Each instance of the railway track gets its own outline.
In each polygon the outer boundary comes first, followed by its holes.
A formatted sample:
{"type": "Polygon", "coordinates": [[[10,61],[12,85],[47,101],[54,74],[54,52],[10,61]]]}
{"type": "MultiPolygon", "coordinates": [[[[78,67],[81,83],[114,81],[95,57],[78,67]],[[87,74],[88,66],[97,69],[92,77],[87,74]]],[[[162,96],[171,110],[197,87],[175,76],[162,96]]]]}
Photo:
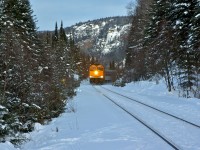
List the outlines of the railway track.
{"type": "Polygon", "coordinates": [[[189,121],[182,118],[169,113],[157,108],[152,106],[139,101],[127,96],[116,92],[101,86],[101,88],[102,88],[108,91],[118,95],[126,98],[137,103],[152,109],[156,111],[166,115],[172,117],[188,124],[199,129],[200,129],[200,125],[194,123],[189,121]]]}
{"type": "Polygon", "coordinates": [[[96,90],[109,100],[115,105],[121,109],[126,113],[130,115],[132,117],[138,121],[143,125],[146,127],[159,137],[164,141],[171,147],[176,150],[180,150],[181,148],[172,141],[166,137],[154,128],[148,124],[148,123],[143,120],[138,116],[129,111],[124,107],[116,102],[114,101],[116,100],[114,100],[105,94],[101,92],[101,91],[94,87],[96,90]]]}
{"type": "Polygon", "coordinates": [[[150,124],[150,123],[145,121],[145,119],[142,119],[142,117],[136,113],[132,113],[134,112],[128,110],[126,106],[123,106],[123,105],[119,103],[119,99],[121,100],[119,96],[123,97],[124,98],[129,100],[130,101],[134,101],[132,102],[139,104],[137,105],[141,105],[145,108],[151,109],[159,114],[165,115],[168,117],[183,123],[184,124],[188,125],[186,126],[191,126],[191,128],[194,128],[199,131],[200,127],[200,125],[194,123],[177,116],[174,115],[164,111],[152,106],[139,101],[127,96],[120,93],[118,93],[109,89],[105,88],[101,86],[98,86],[98,89],[97,87],[93,87],[105,97],[118,107],[135,119],[150,130],[164,141],[170,146],[174,149],[178,150],[183,148],[179,144],[175,143],[174,140],[170,140],[173,138],[167,138],[167,136],[162,133],[162,131],[155,128],[154,125],[150,124]],[[110,98],[113,97],[109,95],[110,93],[118,95],[118,100],[115,99],[117,98],[110,98]],[[106,92],[104,90],[108,91],[109,93],[109,94],[106,92]],[[101,89],[102,87],[103,89],[103,90],[101,89]]]}

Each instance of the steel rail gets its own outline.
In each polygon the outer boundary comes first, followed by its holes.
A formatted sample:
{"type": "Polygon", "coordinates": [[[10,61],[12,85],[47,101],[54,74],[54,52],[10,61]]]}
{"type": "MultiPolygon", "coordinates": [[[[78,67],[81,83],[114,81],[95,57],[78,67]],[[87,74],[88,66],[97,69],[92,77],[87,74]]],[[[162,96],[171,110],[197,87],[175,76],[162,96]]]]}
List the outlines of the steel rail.
{"type": "Polygon", "coordinates": [[[120,105],[112,99],[106,95],[96,88],[94,87],[96,90],[109,100],[114,104],[120,108],[125,112],[134,118],[138,121],[143,125],[146,127],[159,137],[164,141],[170,146],[174,149],[176,150],[180,150],[180,147],[175,144],[174,142],[169,139],[168,139],[162,134],[155,129],[151,126],[147,124],[144,120],[140,119],[139,117],[134,114],[130,112],[122,106],[120,105]]]}
{"type": "Polygon", "coordinates": [[[150,108],[155,110],[159,112],[172,117],[179,120],[191,125],[200,129],[200,125],[198,125],[189,121],[185,120],[186,119],[181,118],[169,113],[164,111],[157,108],[144,103],[139,101],[127,96],[116,92],[101,86],[101,88],[105,89],[106,90],[121,96],[129,99],[133,101],[143,105],[150,108]]]}

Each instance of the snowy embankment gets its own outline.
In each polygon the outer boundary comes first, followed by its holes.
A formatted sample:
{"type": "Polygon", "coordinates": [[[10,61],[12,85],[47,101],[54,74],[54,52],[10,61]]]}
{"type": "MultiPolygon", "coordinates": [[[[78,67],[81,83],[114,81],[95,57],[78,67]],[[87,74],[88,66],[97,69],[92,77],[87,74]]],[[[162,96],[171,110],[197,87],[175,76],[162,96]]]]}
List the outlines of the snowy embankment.
{"type": "MultiPolygon", "coordinates": [[[[156,136],[143,127],[135,120],[115,106],[99,93],[85,80],[77,90],[77,95],[74,99],[70,101],[66,107],[66,112],[59,117],[54,119],[47,125],[43,126],[39,124],[35,124],[35,131],[26,135],[31,140],[21,146],[21,150],[55,150],[53,149],[62,150],[120,150],[147,149],[170,149],[165,143],[156,136]]],[[[124,87],[116,87],[109,85],[102,85],[105,87],[110,89],[146,102],[195,122],[195,123],[200,124],[200,100],[193,98],[189,99],[179,98],[176,93],[170,92],[172,93],[167,92],[166,88],[164,83],[156,84],[153,82],[142,81],[135,84],[131,83],[124,87]]],[[[0,144],[0,148],[7,150],[16,150],[13,145],[7,142],[0,144]]],[[[193,144],[193,148],[200,149],[200,147],[196,147],[193,144]]]]}

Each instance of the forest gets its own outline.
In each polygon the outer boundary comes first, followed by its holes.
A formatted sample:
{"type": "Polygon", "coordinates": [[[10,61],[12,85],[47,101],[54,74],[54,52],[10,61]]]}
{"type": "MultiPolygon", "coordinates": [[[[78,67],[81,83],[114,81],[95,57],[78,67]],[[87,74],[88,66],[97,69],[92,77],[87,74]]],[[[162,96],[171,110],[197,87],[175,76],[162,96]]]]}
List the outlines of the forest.
{"type": "Polygon", "coordinates": [[[48,123],[51,119],[59,116],[64,110],[67,100],[76,94],[75,89],[80,85],[80,80],[86,78],[87,74],[87,68],[89,65],[90,59],[79,51],[79,49],[74,42],[73,36],[67,37],[64,30],[62,21],[59,30],[56,22],[55,27],[55,31],[51,33],[47,32],[42,36],[37,32],[36,23],[36,19],[31,8],[29,0],[0,0],[0,142],[10,141],[15,144],[19,144],[23,141],[26,140],[22,133],[26,133],[33,130],[34,124],[36,122],[43,124],[48,123]]]}
{"type": "Polygon", "coordinates": [[[136,9],[133,9],[133,3],[130,3],[127,7],[132,18],[132,25],[130,30],[126,52],[126,64],[124,81],[127,82],[145,80],[155,78],[164,78],[169,92],[175,90],[179,91],[179,96],[188,98],[193,97],[200,98],[200,27],[200,1],[196,0],[190,0],[192,1],[184,0],[138,0],[136,9]]]}

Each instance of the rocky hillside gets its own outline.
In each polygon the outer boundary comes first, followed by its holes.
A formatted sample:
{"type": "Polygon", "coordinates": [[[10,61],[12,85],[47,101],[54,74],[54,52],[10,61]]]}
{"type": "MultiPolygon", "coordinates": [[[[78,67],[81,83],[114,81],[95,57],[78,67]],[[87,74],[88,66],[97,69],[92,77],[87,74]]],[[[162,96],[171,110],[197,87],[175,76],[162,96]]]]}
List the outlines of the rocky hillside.
{"type": "Polygon", "coordinates": [[[110,62],[110,60],[121,61],[124,57],[125,53],[124,49],[125,51],[126,40],[131,23],[131,21],[129,17],[111,17],[107,18],[104,18],[96,20],[78,23],[77,24],[72,26],[65,29],[67,35],[70,36],[70,33],[74,35],[75,42],[80,46],[81,50],[89,54],[89,55],[97,57],[101,59],[104,59],[105,61],[109,59],[110,62]]]}

